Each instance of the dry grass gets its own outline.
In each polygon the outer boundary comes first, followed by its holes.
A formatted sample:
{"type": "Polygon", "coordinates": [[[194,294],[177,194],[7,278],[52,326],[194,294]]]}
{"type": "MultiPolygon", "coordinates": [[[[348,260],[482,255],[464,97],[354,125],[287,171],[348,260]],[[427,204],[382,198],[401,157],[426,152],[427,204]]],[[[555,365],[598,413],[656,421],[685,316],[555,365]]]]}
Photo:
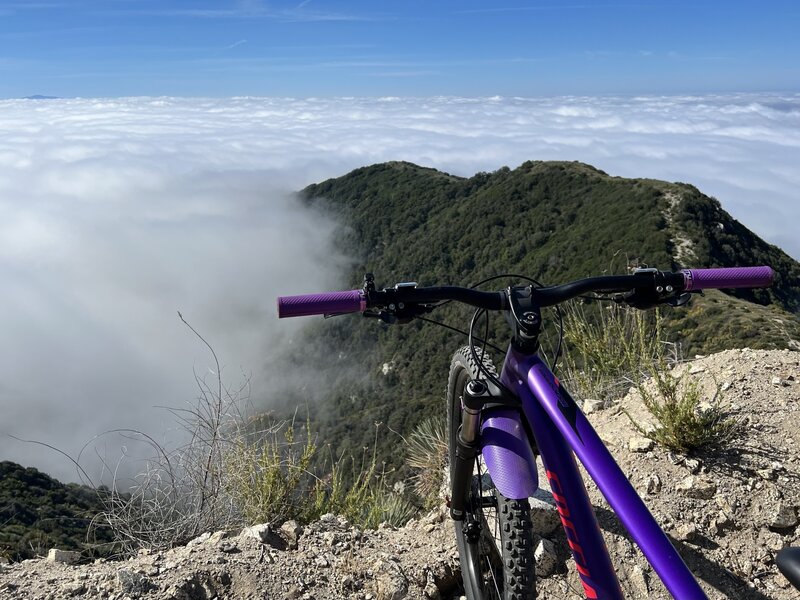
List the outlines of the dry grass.
{"type": "Polygon", "coordinates": [[[106,510],[94,519],[93,528],[110,527],[120,554],[130,554],[141,548],[161,549],[181,544],[207,531],[226,530],[261,522],[278,522],[289,519],[307,522],[329,512],[339,514],[361,527],[376,527],[381,523],[402,524],[414,515],[414,508],[409,501],[388,487],[388,473],[377,463],[374,449],[360,458],[338,456],[325,461],[326,476],[320,477],[311,470],[312,460],[319,450],[308,422],[302,428],[294,422],[280,422],[255,430],[251,424],[262,421],[250,418],[249,381],[232,390],[224,385],[215,351],[189,324],[184,322],[210,350],[216,367],[209,381],[194,374],[199,391],[197,402],[185,410],[173,411],[188,436],[189,442],[172,452],[146,434],[136,431],[126,432],[132,437],[148,442],[154,454],[129,487],[117,482],[103,494],[106,510]]]}

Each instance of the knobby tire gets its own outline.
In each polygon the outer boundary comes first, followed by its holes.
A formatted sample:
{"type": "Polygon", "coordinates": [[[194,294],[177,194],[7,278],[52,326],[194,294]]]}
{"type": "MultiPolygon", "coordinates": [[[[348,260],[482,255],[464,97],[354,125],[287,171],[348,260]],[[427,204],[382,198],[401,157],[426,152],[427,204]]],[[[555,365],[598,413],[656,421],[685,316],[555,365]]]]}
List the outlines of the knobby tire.
{"type": "MultiPolygon", "coordinates": [[[[465,494],[467,511],[481,526],[480,540],[470,543],[464,531],[466,521],[454,521],[463,584],[467,600],[521,600],[535,597],[535,569],[533,539],[529,499],[508,499],[493,486],[479,456],[469,490],[451,490],[452,495],[465,494]],[[493,497],[495,506],[483,506],[482,497],[493,497]]],[[[469,347],[464,347],[455,353],[450,368],[447,391],[448,444],[450,464],[453,465],[458,433],[461,422],[461,399],[465,386],[470,379],[485,377],[471,355],[469,347]]],[[[496,377],[497,373],[488,354],[482,357],[482,367],[496,377]]]]}

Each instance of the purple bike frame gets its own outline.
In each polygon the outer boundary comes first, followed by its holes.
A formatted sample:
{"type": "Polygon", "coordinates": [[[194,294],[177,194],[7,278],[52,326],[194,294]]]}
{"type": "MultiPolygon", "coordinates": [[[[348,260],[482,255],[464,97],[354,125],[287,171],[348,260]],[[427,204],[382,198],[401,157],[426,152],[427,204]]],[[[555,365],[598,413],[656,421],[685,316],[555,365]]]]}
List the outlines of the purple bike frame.
{"type": "MultiPolygon", "coordinates": [[[[587,598],[622,600],[622,593],[574,456],[578,457],[670,593],[678,600],[708,599],[702,589],[573,399],[539,357],[523,355],[510,347],[502,370],[501,381],[520,398],[524,416],[531,426],[555,501],[587,598]]],[[[491,410],[485,411],[482,432],[489,433],[489,443],[482,448],[487,468],[499,491],[511,498],[527,498],[537,486],[537,472],[532,452],[521,447],[519,413],[504,408],[496,414],[491,410]]]]}
{"type": "MultiPolygon", "coordinates": [[[[518,352],[511,346],[508,351],[501,375],[501,382],[518,396],[522,408],[490,408],[483,411],[481,429],[481,451],[494,484],[501,493],[511,499],[529,498],[538,487],[538,475],[534,455],[522,417],[528,422],[543,460],[546,474],[587,598],[616,600],[622,598],[620,587],[576,462],[577,456],[673,597],[679,600],[707,599],[706,595],[573,399],[539,357],[518,352]]],[[[456,299],[494,310],[505,310],[513,299],[510,289],[503,302],[495,294],[463,288],[420,288],[399,284],[392,290],[375,291],[373,278],[368,276],[364,289],[278,298],[279,317],[334,313],[365,312],[370,302],[379,307],[388,307],[390,315],[396,310],[392,299],[400,297],[408,302],[420,304],[443,298],[456,299]]],[[[683,270],[681,274],[660,274],[680,277],[679,289],[692,291],[710,288],[769,287],[775,274],[769,266],[683,270]]],[[[550,305],[578,293],[582,285],[588,289],[610,278],[591,278],[539,291],[550,293],[550,305]]],[[[610,277],[616,290],[620,280],[631,281],[628,276],[610,277]]],[[[654,287],[652,292],[660,294],[663,289],[654,287]]]]}

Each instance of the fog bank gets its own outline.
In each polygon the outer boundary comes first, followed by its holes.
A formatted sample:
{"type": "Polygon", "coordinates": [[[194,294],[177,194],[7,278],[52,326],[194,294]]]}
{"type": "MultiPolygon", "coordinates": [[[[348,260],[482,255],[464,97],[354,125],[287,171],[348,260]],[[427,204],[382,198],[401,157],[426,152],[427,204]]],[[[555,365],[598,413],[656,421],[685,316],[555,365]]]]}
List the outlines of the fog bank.
{"type": "MultiPolygon", "coordinates": [[[[464,176],[530,160],[581,160],[618,176],[647,177],[691,183],[722,201],[723,207],[767,240],[800,258],[800,242],[795,231],[799,219],[800,95],[731,95],[709,97],[585,98],[487,98],[189,99],[161,98],[0,101],[0,275],[4,284],[0,300],[0,433],[44,441],[74,455],[92,436],[117,427],[140,428],[160,438],[175,425],[169,413],[153,406],[183,406],[197,395],[191,369],[204,372],[212,362],[203,347],[177,318],[177,309],[214,345],[231,380],[252,372],[256,387],[269,380],[268,357],[301,323],[275,320],[275,295],[341,287],[342,258],[331,243],[335,224],[295,203],[289,192],[360,166],[390,160],[406,160],[464,176]]],[[[76,477],[71,465],[50,451],[0,435],[0,458],[38,467],[65,480],[76,477]]]]}

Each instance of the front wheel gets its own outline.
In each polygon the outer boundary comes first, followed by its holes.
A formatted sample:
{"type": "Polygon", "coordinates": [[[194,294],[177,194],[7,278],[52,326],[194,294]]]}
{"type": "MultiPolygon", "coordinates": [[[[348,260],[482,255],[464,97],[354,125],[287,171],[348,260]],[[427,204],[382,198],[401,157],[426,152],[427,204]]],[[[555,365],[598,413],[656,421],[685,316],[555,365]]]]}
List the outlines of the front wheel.
{"type": "MultiPolygon", "coordinates": [[[[466,496],[466,513],[464,521],[454,521],[462,578],[468,600],[518,600],[535,597],[535,566],[529,501],[508,499],[495,488],[478,454],[469,490],[451,490],[452,498],[457,494],[466,496]]],[[[468,346],[455,353],[451,365],[447,388],[448,444],[451,473],[451,480],[459,429],[461,422],[462,396],[467,382],[474,378],[485,378],[486,371],[497,377],[496,371],[488,355],[483,357],[480,367],[472,355],[468,346]]]]}

